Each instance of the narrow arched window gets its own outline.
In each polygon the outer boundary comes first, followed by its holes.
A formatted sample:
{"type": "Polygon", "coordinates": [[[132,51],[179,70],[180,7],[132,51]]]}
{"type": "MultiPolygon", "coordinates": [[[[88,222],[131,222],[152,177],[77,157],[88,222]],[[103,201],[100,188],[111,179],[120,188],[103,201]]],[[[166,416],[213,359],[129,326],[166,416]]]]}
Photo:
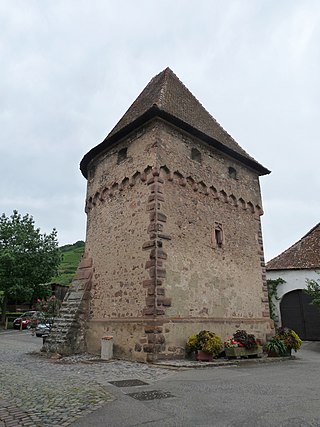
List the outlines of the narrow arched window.
{"type": "Polygon", "coordinates": [[[118,164],[119,164],[125,160],[126,160],[127,156],[127,149],[126,147],[119,150],[118,154],[117,163],[118,164]]]}
{"type": "Polygon", "coordinates": [[[194,148],[192,148],[191,151],[191,159],[196,161],[200,163],[201,163],[202,158],[201,157],[201,153],[198,149],[194,148]]]}

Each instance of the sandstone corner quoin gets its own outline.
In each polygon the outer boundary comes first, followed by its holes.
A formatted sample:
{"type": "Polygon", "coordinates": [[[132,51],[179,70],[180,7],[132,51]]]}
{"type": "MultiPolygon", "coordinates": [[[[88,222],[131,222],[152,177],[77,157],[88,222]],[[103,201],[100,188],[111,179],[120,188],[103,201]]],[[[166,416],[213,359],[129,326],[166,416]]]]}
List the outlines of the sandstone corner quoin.
{"type": "Polygon", "coordinates": [[[168,67],[152,79],[104,141],[89,151],[81,161],[81,171],[88,181],[86,202],[87,226],[85,254],[69,292],[63,303],[62,316],[56,323],[46,345],[47,349],[67,353],[83,351],[99,354],[101,338],[105,335],[114,335],[114,356],[141,361],[149,361],[183,357],[187,336],[207,328],[225,338],[237,329],[245,329],[263,340],[272,332],[273,324],[269,316],[268,299],[260,218],[262,211],[259,176],[269,174],[268,170],[247,154],[204,108],[168,67]]]}

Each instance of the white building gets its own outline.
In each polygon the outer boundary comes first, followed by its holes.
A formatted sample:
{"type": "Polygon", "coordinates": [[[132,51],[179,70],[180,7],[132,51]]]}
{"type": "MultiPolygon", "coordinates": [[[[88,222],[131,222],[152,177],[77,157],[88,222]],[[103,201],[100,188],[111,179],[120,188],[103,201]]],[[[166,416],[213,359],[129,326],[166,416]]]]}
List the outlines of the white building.
{"type": "Polygon", "coordinates": [[[277,299],[273,298],[275,312],[276,322],[278,326],[286,326],[291,328],[297,332],[303,340],[320,340],[320,308],[310,304],[311,298],[303,291],[306,287],[306,279],[320,280],[320,222],[307,233],[307,234],[285,251],[267,263],[267,279],[275,280],[281,278],[286,282],[277,286],[277,299]]]}

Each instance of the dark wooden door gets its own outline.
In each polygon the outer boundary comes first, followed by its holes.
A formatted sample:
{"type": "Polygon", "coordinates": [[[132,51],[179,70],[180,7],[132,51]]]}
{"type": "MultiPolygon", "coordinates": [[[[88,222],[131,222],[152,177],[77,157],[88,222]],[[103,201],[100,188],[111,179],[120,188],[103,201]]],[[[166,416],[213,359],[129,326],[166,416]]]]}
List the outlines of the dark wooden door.
{"type": "Polygon", "coordinates": [[[282,325],[290,328],[297,332],[302,340],[320,340],[320,309],[311,304],[311,297],[306,294],[301,290],[296,290],[285,294],[281,302],[280,306],[282,325]]]}

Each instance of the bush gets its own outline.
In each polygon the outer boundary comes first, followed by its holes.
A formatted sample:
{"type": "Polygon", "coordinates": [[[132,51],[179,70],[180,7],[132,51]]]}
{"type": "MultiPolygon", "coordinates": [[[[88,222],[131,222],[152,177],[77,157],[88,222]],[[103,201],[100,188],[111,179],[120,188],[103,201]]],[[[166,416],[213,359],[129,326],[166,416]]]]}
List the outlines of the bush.
{"type": "Polygon", "coordinates": [[[217,335],[210,331],[204,330],[196,334],[190,336],[186,344],[186,350],[188,354],[194,351],[202,351],[206,353],[217,355],[222,351],[223,346],[221,338],[217,335]]]}
{"type": "Polygon", "coordinates": [[[296,351],[301,347],[302,341],[296,332],[289,328],[285,327],[281,327],[276,330],[276,335],[274,336],[278,339],[283,341],[287,349],[296,351]]]}

